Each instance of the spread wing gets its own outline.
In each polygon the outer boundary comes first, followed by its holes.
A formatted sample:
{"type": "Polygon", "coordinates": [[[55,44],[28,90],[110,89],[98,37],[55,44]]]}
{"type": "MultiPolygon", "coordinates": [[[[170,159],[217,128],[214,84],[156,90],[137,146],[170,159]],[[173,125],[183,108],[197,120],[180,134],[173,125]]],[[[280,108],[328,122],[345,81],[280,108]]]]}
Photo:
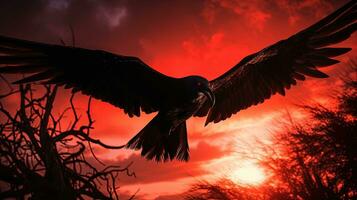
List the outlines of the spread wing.
{"type": "Polygon", "coordinates": [[[157,111],[165,102],[165,94],[174,82],[174,78],[166,76],[158,72],[151,68],[139,59],[135,57],[122,56],[103,51],[46,44],[27,41],[0,36],[0,73],[20,73],[29,74],[31,75],[14,83],[24,83],[37,82],[63,85],[67,88],[72,88],[72,92],[80,91],[93,97],[112,104],[123,109],[130,116],[139,116],[141,110],[147,113],[157,111]]]}
{"type": "Polygon", "coordinates": [[[235,66],[221,76],[211,81],[210,85],[216,97],[216,104],[210,111],[207,101],[196,114],[198,116],[204,116],[208,114],[206,124],[212,122],[216,123],[229,117],[241,110],[260,103],[277,93],[285,96],[285,90],[296,84],[296,80],[305,80],[306,76],[321,78],[329,77],[318,69],[338,63],[338,61],[330,58],[341,55],[351,50],[350,48],[333,48],[328,46],[339,43],[349,38],[356,29],[357,7],[357,1],[353,0],[347,4],[315,24],[285,40],[280,41],[254,54],[247,56],[235,66]]]}

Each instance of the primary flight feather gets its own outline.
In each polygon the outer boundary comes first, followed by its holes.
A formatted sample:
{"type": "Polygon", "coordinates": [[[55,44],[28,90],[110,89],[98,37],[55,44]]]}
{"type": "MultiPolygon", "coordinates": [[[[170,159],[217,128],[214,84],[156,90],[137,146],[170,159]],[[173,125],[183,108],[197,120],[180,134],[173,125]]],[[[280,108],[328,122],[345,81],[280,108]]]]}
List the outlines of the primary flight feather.
{"type": "Polygon", "coordinates": [[[14,82],[18,84],[37,82],[45,84],[58,84],[70,89],[74,92],[80,91],[85,94],[109,103],[124,110],[130,117],[139,116],[141,112],[149,113],[157,112],[159,113],[134,137],[127,143],[127,148],[142,149],[141,154],[147,158],[162,161],[177,159],[187,161],[189,157],[189,147],[187,139],[186,120],[193,116],[207,117],[206,124],[212,122],[216,123],[230,117],[241,110],[260,103],[277,93],[285,96],[285,90],[296,84],[297,80],[305,80],[306,76],[318,78],[327,78],[326,74],[320,71],[318,67],[325,67],[339,63],[334,57],[347,53],[351,48],[328,47],[348,39],[356,31],[357,3],[353,0],[320,21],[304,30],[288,38],[246,57],[231,69],[219,77],[211,81],[199,76],[191,76],[180,78],[169,77],[153,69],[138,58],[113,54],[105,51],[39,43],[12,38],[0,36],[0,73],[23,73],[32,75],[14,82]]]}

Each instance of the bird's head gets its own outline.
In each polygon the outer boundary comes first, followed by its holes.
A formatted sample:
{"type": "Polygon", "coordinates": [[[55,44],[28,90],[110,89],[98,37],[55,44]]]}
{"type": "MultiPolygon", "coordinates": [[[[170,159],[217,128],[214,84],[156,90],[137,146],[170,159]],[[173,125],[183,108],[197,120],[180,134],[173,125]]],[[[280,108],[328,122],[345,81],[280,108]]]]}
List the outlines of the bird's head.
{"type": "Polygon", "coordinates": [[[198,76],[189,76],[184,78],[185,81],[187,86],[188,86],[190,91],[192,91],[194,95],[199,95],[200,93],[206,96],[209,101],[211,105],[212,108],[215,103],[215,96],[211,89],[210,90],[209,82],[208,80],[202,77],[198,76]]]}

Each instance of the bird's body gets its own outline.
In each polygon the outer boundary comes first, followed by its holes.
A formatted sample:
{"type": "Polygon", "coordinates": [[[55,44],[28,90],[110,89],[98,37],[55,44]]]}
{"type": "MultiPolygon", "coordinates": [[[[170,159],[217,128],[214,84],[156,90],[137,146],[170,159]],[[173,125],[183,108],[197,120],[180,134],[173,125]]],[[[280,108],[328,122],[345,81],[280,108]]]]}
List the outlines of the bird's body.
{"type": "Polygon", "coordinates": [[[189,156],[188,148],[186,124],[186,120],[193,116],[200,108],[204,103],[203,98],[208,97],[214,105],[214,94],[207,88],[208,82],[205,78],[197,76],[189,76],[175,80],[178,87],[171,88],[165,95],[165,101],[168,104],[163,105],[155,118],[132,139],[128,142],[127,146],[130,148],[138,149],[142,148],[142,154],[145,155],[148,159],[164,160],[177,158],[181,160],[188,160],[188,154],[189,156]]]}
{"type": "Polygon", "coordinates": [[[79,91],[95,98],[109,103],[124,110],[130,117],[140,116],[141,112],[148,113],[158,113],[137,135],[128,142],[127,148],[142,149],[142,155],[149,159],[164,160],[178,159],[187,161],[189,157],[189,150],[187,138],[186,120],[193,116],[203,117],[207,115],[206,123],[217,123],[230,117],[241,110],[263,102],[277,93],[285,96],[285,91],[307,76],[318,78],[324,78],[329,77],[318,68],[333,65],[339,62],[331,58],[347,53],[351,48],[328,47],[348,39],[356,31],[357,7],[357,1],[353,0],[330,15],[304,30],[288,38],[246,57],[224,74],[211,81],[199,76],[189,76],[181,78],[175,78],[167,76],[153,69],[138,58],[119,55],[104,51],[40,43],[0,36],[0,73],[15,73],[32,74],[14,83],[20,84],[36,82],[62,85],[66,88],[71,88],[73,93],[79,91]]]}

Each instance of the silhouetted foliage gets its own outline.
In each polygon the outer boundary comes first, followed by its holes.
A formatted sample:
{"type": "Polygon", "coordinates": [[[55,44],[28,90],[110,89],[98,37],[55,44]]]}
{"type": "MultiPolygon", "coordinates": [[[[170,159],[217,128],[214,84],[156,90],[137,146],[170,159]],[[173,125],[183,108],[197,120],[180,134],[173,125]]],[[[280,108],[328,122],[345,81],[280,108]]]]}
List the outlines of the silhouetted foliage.
{"type": "Polygon", "coordinates": [[[257,187],[246,185],[241,185],[234,182],[228,179],[224,178],[216,182],[212,183],[205,181],[200,182],[193,185],[191,187],[185,194],[185,199],[188,200],[254,200],[258,199],[287,200],[292,200],[290,194],[280,188],[272,186],[268,184],[264,186],[257,187]]]}
{"type": "Polygon", "coordinates": [[[90,112],[90,99],[88,102],[87,114],[86,118],[80,120],[72,101],[74,96],[72,96],[69,107],[57,116],[53,114],[53,105],[55,100],[58,87],[44,86],[44,90],[38,87],[36,92],[30,85],[23,86],[21,85],[18,90],[11,92],[0,97],[0,194],[0,199],[12,198],[21,199],[82,199],[86,198],[97,199],[118,199],[116,178],[119,173],[125,173],[129,176],[135,175],[129,172],[128,166],[124,167],[116,166],[108,166],[100,170],[92,162],[87,160],[91,155],[87,152],[92,152],[92,156],[95,158],[93,151],[88,151],[87,148],[91,148],[91,144],[96,144],[106,148],[122,148],[107,145],[96,139],[90,138],[90,129],[92,129],[93,122],[90,112]],[[14,111],[4,106],[4,99],[8,98],[12,95],[19,95],[15,98],[21,103],[14,111]],[[69,114],[74,116],[67,129],[63,129],[64,124],[62,119],[69,114]],[[85,125],[82,120],[87,121],[85,125]]]}
{"type": "Polygon", "coordinates": [[[288,134],[282,134],[277,136],[277,141],[281,143],[281,148],[285,147],[285,155],[288,156],[277,160],[285,166],[278,168],[274,172],[281,175],[287,173],[281,178],[285,184],[289,185],[290,191],[294,196],[304,199],[350,199],[357,196],[356,180],[357,158],[357,116],[355,110],[357,106],[357,81],[352,80],[345,80],[345,84],[343,92],[338,97],[338,104],[336,109],[328,108],[322,105],[304,107],[312,116],[312,124],[302,126],[297,124],[288,134]]]}
{"type": "MultiPolygon", "coordinates": [[[[336,199],[357,199],[357,174],[356,176],[357,165],[357,89],[356,68],[353,67],[352,77],[344,78],[344,85],[343,89],[335,99],[337,102],[336,108],[327,107],[323,105],[307,106],[302,107],[310,113],[311,119],[307,120],[304,124],[299,124],[293,123],[289,129],[282,133],[275,133],[274,145],[265,147],[266,158],[260,164],[273,173],[261,186],[256,187],[252,187],[236,184],[228,180],[222,180],[213,184],[206,182],[198,183],[192,186],[187,193],[186,199],[190,200],[211,199],[268,199],[272,200],[285,199],[323,200],[336,199]]],[[[351,61],[352,65],[356,67],[355,63],[351,61]]]]}

